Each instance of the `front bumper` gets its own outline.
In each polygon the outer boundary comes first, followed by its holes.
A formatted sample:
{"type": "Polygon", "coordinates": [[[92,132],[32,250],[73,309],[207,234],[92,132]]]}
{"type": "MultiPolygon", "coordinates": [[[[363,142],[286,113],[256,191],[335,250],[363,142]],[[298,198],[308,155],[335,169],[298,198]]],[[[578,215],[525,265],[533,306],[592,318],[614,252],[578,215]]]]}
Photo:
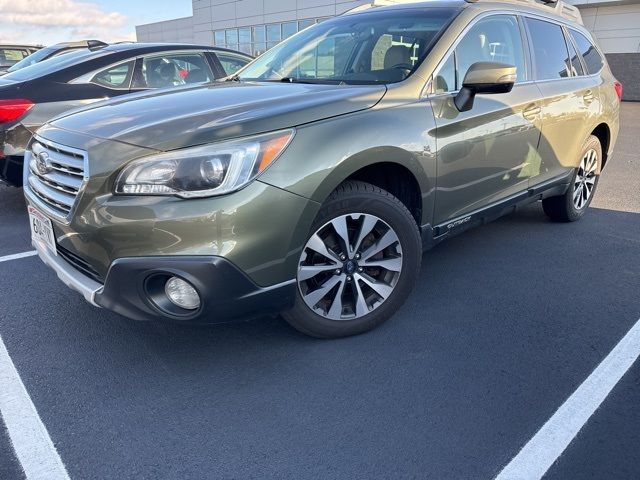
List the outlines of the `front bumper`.
{"type": "Polygon", "coordinates": [[[97,294],[103,287],[101,284],[84,275],[64,260],[59,256],[53,254],[45,248],[43,248],[35,241],[33,245],[42,261],[48,266],[54,270],[61,281],[70,288],[78,292],[84,297],[86,301],[95,306],[99,306],[95,299],[97,294]]]}
{"type": "Polygon", "coordinates": [[[295,279],[268,287],[260,287],[229,261],[221,257],[209,256],[186,256],[122,258],[113,262],[103,285],[80,272],[60,256],[52,254],[35,243],[35,247],[42,261],[55,271],[61,281],[84,297],[87,302],[97,307],[102,307],[134,320],[166,320],[203,323],[223,323],[278,313],[291,307],[295,298],[295,279]],[[157,297],[163,293],[153,290],[151,279],[167,279],[173,276],[178,276],[190,282],[197,290],[201,299],[201,307],[196,311],[167,311],[157,297]]]}

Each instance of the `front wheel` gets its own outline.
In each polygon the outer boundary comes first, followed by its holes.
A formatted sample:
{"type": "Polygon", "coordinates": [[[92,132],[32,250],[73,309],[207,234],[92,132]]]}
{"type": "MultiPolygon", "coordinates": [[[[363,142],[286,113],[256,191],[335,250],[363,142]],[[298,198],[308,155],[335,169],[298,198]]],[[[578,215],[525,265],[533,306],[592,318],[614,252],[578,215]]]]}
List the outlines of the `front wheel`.
{"type": "Polygon", "coordinates": [[[402,202],[384,190],[363,182],[349,181],[338,187],[324,204],[317,217],[300,257],[297,274],[297,295],[294,307],[283,315],[292,326],[303,333],[320,338],[335,338],[359,334],[372,329],[391,317],[404,302],[416,283],[421,263],[421,240],[416,222],[402,202]]]}
{"type": "Polygon", "coordinates": [[[547,198],[543,200],[543,208],[548,217],[555,221],[568,222],[577,221],[583,216],[590,204],[596,191],[602,164],[602,147],[599,139],[592,135],[587,140],[581,152],[581,161],[572,178],[572,182],[567,191],[564,195],[547,198]]]}

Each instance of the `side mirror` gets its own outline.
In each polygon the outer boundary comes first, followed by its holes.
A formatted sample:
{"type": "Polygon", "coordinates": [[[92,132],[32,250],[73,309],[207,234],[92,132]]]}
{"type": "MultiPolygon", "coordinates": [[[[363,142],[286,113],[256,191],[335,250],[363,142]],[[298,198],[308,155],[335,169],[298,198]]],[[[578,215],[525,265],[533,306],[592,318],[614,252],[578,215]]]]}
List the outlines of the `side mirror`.
{"type": "Polygon", "coordinates": [[[492,94],[507,93],[511,91],[517,78],[517,67],[503,63],[493,62],[478,62],[471,65],[464,78],[462,88],[454,99],[455,106],[461,112],[470,110],[473,106],[476,94],[492,94]]]}

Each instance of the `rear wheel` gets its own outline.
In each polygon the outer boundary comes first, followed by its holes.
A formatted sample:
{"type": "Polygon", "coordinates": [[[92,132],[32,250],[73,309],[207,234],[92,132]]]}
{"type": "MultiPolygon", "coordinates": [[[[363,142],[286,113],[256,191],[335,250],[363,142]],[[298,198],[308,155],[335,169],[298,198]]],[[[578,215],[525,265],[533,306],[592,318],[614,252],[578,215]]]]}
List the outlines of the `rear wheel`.
{"type": "Polygon", "coordinates": [[[584,215],[592,200],[596,190],[601,169],[602,153],[602,147],[598,138],[592,135],[587,140],[582,150],[580,164],[574,173],[571,184],[564,195],[547,198],[543,200],[543,208],[548,217],[555,221],[570,222],[577,221],[584,215]]]}
{"type": "Polygon", "coordinates": [[[403,203],[387,192],[367,183],[351,181],[339,186],[321,208],[301,255],[297,273],[297,296],[294,308],[282,315],[290,324],[303,333],[320,338],[334,338],[358,334],[370,330],[389,318],[403,303],[415,284],[421,264],[421,242],[417,224],[403,203]]]}

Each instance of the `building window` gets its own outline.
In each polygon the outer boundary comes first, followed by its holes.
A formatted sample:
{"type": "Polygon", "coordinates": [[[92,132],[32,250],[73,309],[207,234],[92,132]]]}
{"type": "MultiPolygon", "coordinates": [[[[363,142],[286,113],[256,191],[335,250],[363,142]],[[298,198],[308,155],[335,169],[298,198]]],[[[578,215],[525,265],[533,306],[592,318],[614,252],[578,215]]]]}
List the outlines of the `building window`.
{"type": "Polygon", "coordinates": [[[252,40],[252,35],[251,28],[239,28],[238,31],[238,42],[240,45],[245,44],[250,44],[252,40]]]}
{"type": "Polygon", "coordinates": [[[315,19],[309,19],[307,20],[302,20],[298,22],[298,30],[300,31],[305,29],[315,24],[316,23],[315,19]]]}
{"type": "Polygon", "coordinates": [[[238,41],[238,30],[236,29],[229,29],[225,31],[226,43],[228,48],[237,49],[238,41]]]}
{"type": "Polygon", "coordinates": [[[281,28],[281,24],[266,25],[266,32],[267,42],[276,43],[282,40],[281,28]]]}
{"type": "Polygon", "coordinates": [[[226,46],[225,32],[223,31],[217,31],[215,32],[214,33],[214,42],[216,46],[222,46],[222,47],[226,46]]]}
{"type": "Polygon", "coordinates": [[[298,23],[296,22],[290,22],[288,23],[284,23],[282,26],[282,39],[286,39],[295,34],[298,32],[298,23]]]}
{"type": "Polygon", "coordinates": [[[260,26],[252,27],[252,37],[253,35],[252,42],[255,43],[265,43],[266,41],[265,27],[264,28],[264,25],[260,26]]]}
{"type": "Polygon", "coordinates": [[[235,29],[219,30],[214,32],[214,44],[217,46],[236,50],[256,56],[261,55],[267,50],[300,31],[326,19],[307,19],[298,21],[248,27],[244,27],[235,29]]]}

